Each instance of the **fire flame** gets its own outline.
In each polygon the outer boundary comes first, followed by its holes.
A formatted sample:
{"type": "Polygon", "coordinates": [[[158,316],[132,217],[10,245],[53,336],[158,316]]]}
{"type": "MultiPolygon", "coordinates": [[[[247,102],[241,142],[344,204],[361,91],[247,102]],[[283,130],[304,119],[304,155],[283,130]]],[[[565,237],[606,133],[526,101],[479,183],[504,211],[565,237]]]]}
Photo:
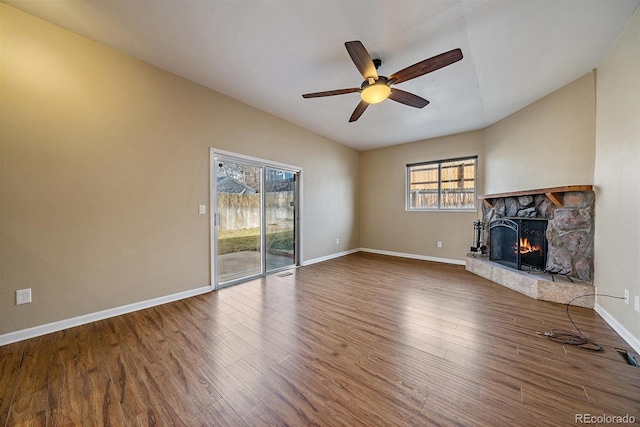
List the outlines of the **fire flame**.
{"type": "MultiPolygon", "coordinates": [[[[520,254],[525,254],[534,252],[539,251],[541,251],[541,247],[536,245],[532,245],[528,239],[526,238],[520,238],[520,254]]],[[[518,253],[517,252],[518,249],[516,245],[514,248],[514,253],[518,253]]]]}

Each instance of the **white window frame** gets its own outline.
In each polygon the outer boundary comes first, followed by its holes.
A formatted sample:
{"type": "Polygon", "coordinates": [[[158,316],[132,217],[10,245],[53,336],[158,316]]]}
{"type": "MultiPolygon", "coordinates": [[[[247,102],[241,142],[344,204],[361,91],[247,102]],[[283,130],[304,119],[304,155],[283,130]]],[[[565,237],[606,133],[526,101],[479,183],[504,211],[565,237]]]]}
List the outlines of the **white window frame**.
{"type": "Polygon", "coordinates": [[[405,211],[427,211],[432,212],[436,211],[453,212],[457,211],[466,212],[477,211],[477,195],[478,155],[462,157],[412,163],[406,165],[405,200],[405,211]],[[451,208],[442,206],[442,164],[464,160],[474,160],[474,174],[473,181],[474,185],[473,192],[473,206],[464,208],[458,207],[451,208]],[[431,207],[423,208],[411,206],[411,171],[415,166],[437,165],[438,171],[438,183],[437,194],[438,202],[437,207],[431,207]]]}

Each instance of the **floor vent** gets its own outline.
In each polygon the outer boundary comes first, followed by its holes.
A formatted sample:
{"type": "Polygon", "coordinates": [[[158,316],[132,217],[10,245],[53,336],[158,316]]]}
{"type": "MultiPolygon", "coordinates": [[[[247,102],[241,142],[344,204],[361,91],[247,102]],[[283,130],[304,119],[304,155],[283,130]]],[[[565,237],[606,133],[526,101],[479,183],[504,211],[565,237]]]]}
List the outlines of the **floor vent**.
{"type": "Polygon", "coordinates": [[[620,356],[624,359],[627,364],[637,367],[640,367],[638,361],[630,354],[629,354],[627,350],[616,348],[616,350],[620,356]]]}
{"type": "Polygon", "coordinates": [[[276,275],[279,277],[284,277],[288,276],[293,275],[293,272],[289,271],[287,272],[286,272],[276,275]]]}

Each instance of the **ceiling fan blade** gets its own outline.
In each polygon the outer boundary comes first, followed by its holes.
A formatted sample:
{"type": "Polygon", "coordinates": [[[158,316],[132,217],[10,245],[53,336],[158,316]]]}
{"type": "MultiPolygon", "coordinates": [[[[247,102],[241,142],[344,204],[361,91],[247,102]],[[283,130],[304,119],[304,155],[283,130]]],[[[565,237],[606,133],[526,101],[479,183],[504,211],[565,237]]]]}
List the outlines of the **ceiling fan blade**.
{"type": "Polygon", "coordinates": [[[388,98],[397,102],[413,107],[418,108],[422,108],[429,104],[429,101],[414,94],[401,90],[392,87],[390,94],[388,98]]]}
{"type": "Polygon", "coordinates": [[[378,79],[376,68],[370,55],[366,49],[360,41],[352,41],[348,42],[345,42],[345,46],[352,60],[363,77],[366,81],[370,76],[376,80],[378,79]]]}
{"type": "Polygon", "coordinates": [[[367,108],[369,104],[364,101],[360,101],[360,102],[355,109],[351,116],[349,120],[349,122],[353,122],[357,120],[363,113],[367,108]]]}
{"type": "Polygon", "coordinates": [[[349,88],[347,89],[333,90],[313,93],[303,94],[303,98],[310,98],[330,96],[339,95],[357,92],[359,92],[362,90],[359,88],[349,88]]]}
{"type": "Polygon", "coordinates": [[[389,80],[395,84],[403,82],[423,75],[432,72],[456,62],[463,58],[462,51],[458,48],[427,59],[412,65],[389,76],[389,80]]]}

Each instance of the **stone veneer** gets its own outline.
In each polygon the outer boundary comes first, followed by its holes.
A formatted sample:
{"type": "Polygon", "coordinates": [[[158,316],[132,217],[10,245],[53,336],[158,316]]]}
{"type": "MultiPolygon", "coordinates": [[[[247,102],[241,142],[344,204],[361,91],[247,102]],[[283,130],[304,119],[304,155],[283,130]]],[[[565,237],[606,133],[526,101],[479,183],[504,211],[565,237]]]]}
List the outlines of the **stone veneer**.
{"type": "Polygon", "coordinates": [[[594,231],[594,215],[595,197],[593,191],[574,191],[564,193],[562,206],[557,206],[544,194],[530,195],[515,197],[503,197],[488,199],[489,203],[483,203],[483,219],[485,223],[484,242],[489,242],[489,225],[491,221],[504,217],[515,217],[546,218],[548,222],[546,235],[548,242],[547,269],[565,274],[582,281],[592,283],[593,279],[594,231]]]}

